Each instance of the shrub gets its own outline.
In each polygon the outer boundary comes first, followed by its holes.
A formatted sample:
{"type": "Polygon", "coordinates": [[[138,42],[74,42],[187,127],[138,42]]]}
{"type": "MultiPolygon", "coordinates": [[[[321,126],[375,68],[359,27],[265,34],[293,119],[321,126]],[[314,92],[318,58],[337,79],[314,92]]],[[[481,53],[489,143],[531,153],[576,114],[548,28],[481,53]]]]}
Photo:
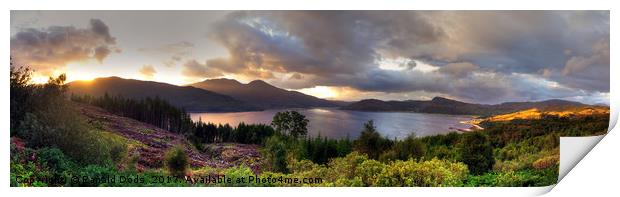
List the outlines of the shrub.
{"type": "Polygon", "coordinates": [[[379,175],[384,169],[386,165],[378,161],[374,160],[366,160],[359,165],[356,170],[356,178],[359,177],[365,186],[374,186],[376,181],[377,181],[379,175]]]}
{"type": "Polygon", "coordinates": [[[111,160],[116,164],[120,164],[125,157],[126,157],[128,153],[127,146],[123,145],[125,144],[116,143],[112,143],[110,150],[110,152],[111,160]]]}
{"type": "MultiPolygon", "coordinates": [[[[11,187],[38,186],[47,186],[47,184],[35,179],[42,177],[50,177],[53,173],[48,170],[45,166],[38,166],[35,161],[26,161],[23,163],[19,163],[16,161],[11,161],[10,164],[11,187]],[[28,181],[18,183],[16,178],[23,180],[29,180],[33,179],[36,180],[32,182],[28,181]]],[[[20,160],[19,158],[15,160],[20,160]]]]}
{"type": "Polygon", "coordinates": [[[332,160],[327,164],[330,169],[330,173],[328,179],[332,180],[336,180],[342,178],[349,179],[353,179],[356,175],[356,168],[365,161],[368,160],[368,156],[364,154],[355,151],[344,157],[340,158],[336,158],[332,160]]]}
{"type": "Polygon", "coordinates": [[[287,164],[287,147],[285,142],[283,138],[279,135],[275,135],[267,139],[265,148],[266,152],[267,158],[270,163],[272,171],[277,172],[288,173],[287,164]]]}
{"type": "Polygon", "coordinates": [[[189,158],[184,149],[182,146],[177,146],[167,151],[166,155],[165,156],[165,164],[168,170],[169,174],[173,176],[182,177],[184,176],[189,164],[189,158]]]}
{"type": "Polygon", "coordinates": [[[535,169],[544,169],[552,167],[556,165],[559,165],[559,155],[552,155],[550,156],[544,157],[539,159],[532,163],[532,167],[535,169]]]}
{"type": "Polygon", "coordinates": [[[76,167],[76,164],[60,150],[56,148],[43,148],[38,151],[38,160],[42,166],[46,166],[53,172],[57,175],[62,175],[62,173],[70,170],[76,167]]]}
{"type": "Polygon", "coordinates": [[[412,160],[404,161],[396,161],[388,165],[378,176],[376,183],[377,186],[421,186],[426,187],[449,186],[457,186],[462,185],[462,181],[467,177],[468,171],[466,166],[461,163],[453,163],[448,161],[444,161],[436,159],[419,163],[412,160]]]}
{"type": "Polygon", "coordinates": [[[87,164],[108,165],[112,164],[112,160],[110,152],[110,147],[115,147],[115,142],[101,135],[101,133],[90,127],[82,117],[69,106],[65,104],[57,104],[62,106],[49,107],[45,110],[41,110],[35,113],[27,114],[19,129],[18,135],[26,141],[28,146],[37,148],[42,147],[56,147],[58,148],[81,164],[87,164]]]}
{"type": "Polygon", "coordinates": [[[477,187],[486,186],[513,187],[535,187],[546,186],[554,184],[557,182],[558,174],[558,166],[556,165],[553,167],[542,170],[535,170],[529,169],[516,171],[498,172],[491,172],[476,176],[469,176],[464,186],[473,186],[477,187]]]}
{"type": "Polygon", "coordinates": [[[468,133],[464,135],[462,142],[459,143],[460,161],[468,165],[469,171],[473,174],[478,175],[487,172],[492,169],[495,162],[493,155],[493,149],[490,144],[485,135],[479,132],[475,132],[471,133],[468,133]]]}
{"type": "Polygon", "coordinates": [[[311,171],[315,169],[320,167],[319,165],[308,160],[302,160],[298,161],[293,161],[289,162],[288,168],[290,169],[291,173],[301,173],[311,171]]]}

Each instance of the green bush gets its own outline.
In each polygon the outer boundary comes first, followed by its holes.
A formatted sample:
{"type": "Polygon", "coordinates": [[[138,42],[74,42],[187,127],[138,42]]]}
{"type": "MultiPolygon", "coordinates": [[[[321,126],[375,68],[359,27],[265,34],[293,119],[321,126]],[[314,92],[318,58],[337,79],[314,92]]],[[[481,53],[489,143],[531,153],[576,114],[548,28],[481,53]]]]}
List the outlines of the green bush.
{"type": "Polygon", "coordinates": [[[356,170],[356,177],[359,177],[365,186],[374,186],[379,177],[379,174],[385,169],[386,165],[378,161],[374,160],[366,160],[359,165],[356,170]]]}
{"type": "Polygon", "coordinates": [[[185,175],[189,165],[189,158],[184,149],[183,146],[177,146],[167,151],[165,155],[165,164],[167,168],[170,175],[180,177],[186,176],[185,175]]]}
{"type": "Polygon", "coordinates": [[[51,177],[53,174],[44,166],[40,167],[33,161],[28,161],[24,163],[12,162],[10,164],[11,187],[18,187],[41,186],[46,186],[48,185],[36,179],[36,178],[47,177],[51,177]],[[17,178],[21,180],[28,180],[32,179],[37,180],[31,183],[27,181],[26,182],[20,181],[22,183],[18,183],[17,178]]]}
{"type": "Polygon", "coordinates": [[[287,162],[287,146],[284,138],[278,135],[275,135],[267,139],[265,149],[266,155],[271,167],[271,171],[277,172],[288,173],[287,162]]]}
{"type": "Polygon", "coordinates": [[[56,147],[58,148],[81,164],[112,165],[111,147],[115,147],[124,146],[124,144],[109,139],[93,128],[67,103],[59,103],[55,106],[40,110],[34,113],[28,113],[20,125],[17,135],[21,137],[26,141],[28,146],[36,148],[49,147],[56,147]]]}
{"type": "Polygon", "coordinates": [[[110,152],[110,156],[112,161],[116,164],[120,164],[123,160],[125,158],[126,158],[128,153],[127,146],[123,144],[119,143],[111,143],[110,152]]]}
{"type": "Polygon", "coordinates": [[[56,148],[43,148],[38,151],[38,159],[40,164],[49,168],[53,172],[55,176],[64,176],[64,173],[69,171],[77,167],[75,163],[60,150],[56,148]]]}
{"type": "Polygon", "coordinates": [[[328,178],[330,180],[336,180],[341,178],[348,179],[352,179],[357,176],[356,171],[357,167],[363,163],[364,161],[368,160],[368,156],[364,154],[355,151],[344,157],[332,159],[328,164],[330,171],[328,178]]]}
{"type": "Polygon", "coordinates": [[[388,165],[378,176],[376,183],[377,186],[418,186],[427,187],[450,186],[460,186],[467,176],[468,174],[468,169],[463,163],[453,163],[448,161],[444,161],[436,159],[419,163],[412,160],[404,161],[396,161],[388,165]]]}
{"type": "Polygon", "coordinates": [[[558,173],[558,165],[554,165],[556,166],[541,170],[529,169],[516,171],[498,172],[492,172],[486,173],[482,175],[472,176],[468,177],[468,178],[464,185],[466,186],[475,187],[493,186],[504,187],[533,187],[548,186],[557,183],[558,173]]]}
{"type": "Polygon", "coordinates": [[[493,155],[493,149],[485,135],[479,132],[472,132],[464,135],[463,138],[458,147],[460,154],[459,160],[467,165],[471,173],[477,175],[487,172],[492,169],[495,162],[493,155]]]}

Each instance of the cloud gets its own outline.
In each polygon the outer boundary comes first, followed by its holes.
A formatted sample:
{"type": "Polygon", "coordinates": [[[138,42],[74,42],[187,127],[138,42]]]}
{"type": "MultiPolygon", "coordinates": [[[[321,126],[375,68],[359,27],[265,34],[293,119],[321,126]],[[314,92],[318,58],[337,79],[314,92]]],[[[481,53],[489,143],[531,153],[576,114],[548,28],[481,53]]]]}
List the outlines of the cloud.
{"type": "Polygon", "coordinates": [[[151,78],[154,77],[154,74],[157,73],[153,66],[151,65],[143,65],[139,71],[141,74],[147,78],[151,78]]]}
{"type": "Polygon", "coordinates": [[[211,68],[204,64],[199,63],[195,60],[191,60],[187,62],[183,65],[183,67],[182,74],[188,77],[195,78],[203,79],[207,78],[220,77],[224,75],[217,69],[211,68]]]}
{"type": "Polygon", "coordinates": [[[95,59],[96,59],[101,63],[105,57],[107,57],[111,52],[109,48],[102,46],[100,46],[96,48],[94,54],[95,59]]]}
{"type": "Polygon", "coordinates": [[[161,57],[163,56],[168,57],[161,60],[164,66],[172,67],[180,63],[192,53],[192,49],[196,46],[192,43],[187,41],[181,41],[179,42],[172,43],[157,47],[149,48],[139,48],[138,51],[156,57],[161,57]]]}
{"type": "Polygon", "coordinates": [[[290,79],[294,79],[298,80],[303,79],[303,75],[302,75],[298,73],[294,73],[294,74],[290,76],[290,79]]]}
{"type": "Polygon", "coordinates": [[[11,37],[11,55],[17,65],[27,65],[42,73],[49,73],[57,68],[62,67],[71,62],[78,62],[93,59],[101,62],[112,52],[120,51],[115,46],[116,42],[109,32],[109,27],[99,19],[91,19],[88,28],[77,28],[73,26],[53,26],[42,29],[28,28],[22,29],[11,37]]]}
{"type": "Polygon", "coordinates": [[[592,50],[589,54],[570,57],[562,70],[562,74],[565,77],[558,77],[560,81],[570,78],[576,80],[566,80],[565,83],[575,87],[586,89],[592,89],[605,92],[605,91],[609,91],[610,85],[609,80],[610,82],[610,54],[609,39],[602,39],[592,45],[592,50]]]}
{"type": "Polygon", "coordinates": [[[229,56],[208,59],[202,64],[193,65],[198,72],[185,72],[189,75],[217,76],[209,73],[243,75],[247,78],[262,78],[282,87],[295,89],[322,86],[353,88],[360,91],[379,92],[393,95],[424,91],[466,100],[492,102],[500,100],[557,98],[574,97],[571,91],[584,95],[593,95],[597,92],[609,92],[609,78],[599,76],[609,73],[609,11],[235,11],[214,23],[207,38],[227,49],[229,56]],[[384,60],[410,60],[402,64],[387,66],[382,64],[384,60]],[[425,70],[417,67],[433,68],[425,70]]]}
{"type": "Polygon", "coordinates": [[[479,69],[479,67],[471,63],[467,62],[461,62],[457,63],[450,63],[443,66],[439,69],[439,72],[445,73],[453,76],[460,77],[458,78],[463,77],[474,71],[479,69]]]}

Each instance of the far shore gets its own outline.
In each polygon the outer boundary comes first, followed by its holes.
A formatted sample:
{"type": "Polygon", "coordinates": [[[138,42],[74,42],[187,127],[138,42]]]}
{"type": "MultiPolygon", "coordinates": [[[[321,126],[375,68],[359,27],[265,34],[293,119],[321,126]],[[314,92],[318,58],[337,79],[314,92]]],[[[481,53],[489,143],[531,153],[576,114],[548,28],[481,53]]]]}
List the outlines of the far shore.
{"type": "Polygon", "coordinates": [[[477,118],[473,118],[472,120],[466,121],[460,121],[460,123],[465,124],[471,125],[471,127],[467,129],[456,129],[459,131],[464,132],[468,132],[481,130],[485,129],[478,124],[481,122],[481,119],[477,118]]]}

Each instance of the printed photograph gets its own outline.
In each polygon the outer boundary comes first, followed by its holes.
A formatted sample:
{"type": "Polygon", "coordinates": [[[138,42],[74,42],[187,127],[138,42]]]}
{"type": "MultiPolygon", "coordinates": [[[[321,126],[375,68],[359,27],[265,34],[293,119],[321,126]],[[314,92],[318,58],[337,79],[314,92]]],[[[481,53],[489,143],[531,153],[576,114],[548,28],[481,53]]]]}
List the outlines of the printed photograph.
{"type": "Polygon", "coordinates": [[[560,159],[560,137],[597,136],[607,134],[610,118],[610,11],[448,11],[382,10],[226,11],[129,11],[60,11],[12,10],[10,17],[10,187],[403,187],[541,187],[558,183],[560,159]]]}

